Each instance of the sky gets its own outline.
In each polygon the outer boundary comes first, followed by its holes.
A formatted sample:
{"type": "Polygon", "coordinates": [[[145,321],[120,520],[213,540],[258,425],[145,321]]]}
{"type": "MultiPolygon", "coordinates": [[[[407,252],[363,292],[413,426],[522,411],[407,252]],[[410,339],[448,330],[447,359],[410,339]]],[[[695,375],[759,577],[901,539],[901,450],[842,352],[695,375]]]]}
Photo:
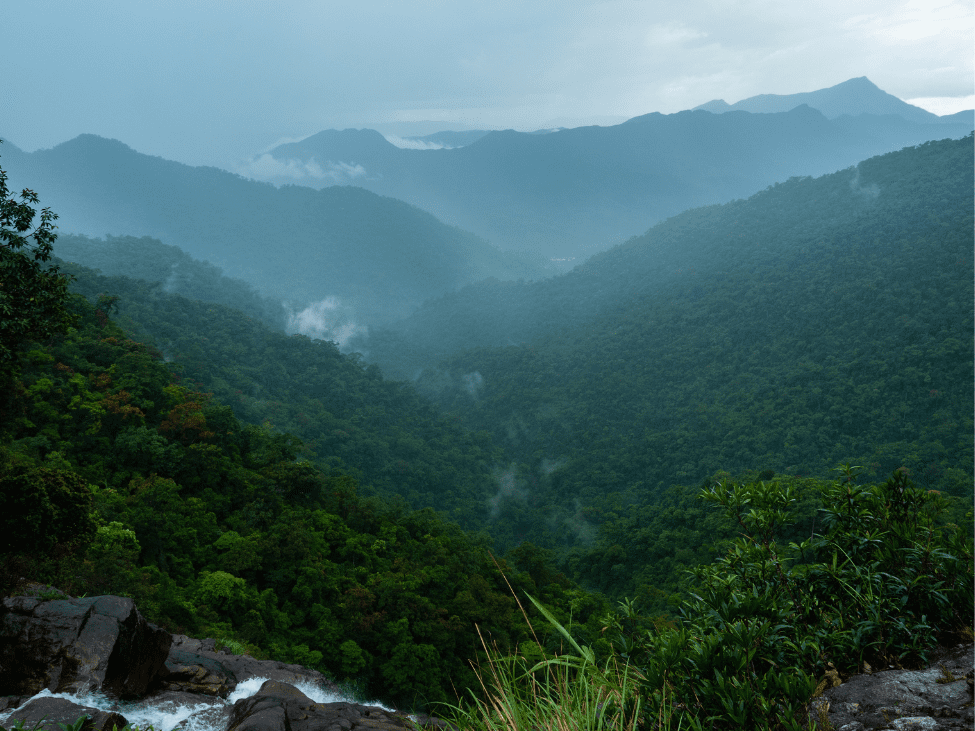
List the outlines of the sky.
{"type": "Polygon", "coordinates": [[[141,152],[196,165],[214,165],[230,169],[277,144],[331,128],[372,127],[389,134],[420,134],[446,129],[541,128],[615,123],[649,112],[674,113],[720,97],[730,103],[761,93],[787,94],[821,89],[863,75],[887,92],[941,115],[975,107],[975,2],[952,0],[693,0],[660,2],[656,0],[359,0],[339,3],[332,0],[84,0],[5,0],[0,35],[0,137],[25,150],[51,147],[86,132],[117,139],[141,152]]]}

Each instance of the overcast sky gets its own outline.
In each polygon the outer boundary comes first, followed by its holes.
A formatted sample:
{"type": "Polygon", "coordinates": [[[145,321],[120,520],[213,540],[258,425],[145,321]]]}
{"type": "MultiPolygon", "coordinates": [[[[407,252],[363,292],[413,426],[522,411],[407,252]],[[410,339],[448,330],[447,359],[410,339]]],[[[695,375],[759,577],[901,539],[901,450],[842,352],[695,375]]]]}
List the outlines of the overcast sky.
{"type": "Polygon", "coordinates": [[[682,0],[655,1],[529,0],[316,0],[165,0],[4,0],[0,28],[0,137],[28,150],[52,146],[86,132],[119,139],[139,151],[193,164],[234,165],[284,139],[298,139],[321,130],[420,120],[446,120],[455,128],[532,128],[614,122],[653,111],[673,113],[720,97],[730,103],[761,93],[788,94],[827,87],[863,75],[888,92],[941,114],[975,106],[973,56],[975,2],[950,0],[682,0]]]}

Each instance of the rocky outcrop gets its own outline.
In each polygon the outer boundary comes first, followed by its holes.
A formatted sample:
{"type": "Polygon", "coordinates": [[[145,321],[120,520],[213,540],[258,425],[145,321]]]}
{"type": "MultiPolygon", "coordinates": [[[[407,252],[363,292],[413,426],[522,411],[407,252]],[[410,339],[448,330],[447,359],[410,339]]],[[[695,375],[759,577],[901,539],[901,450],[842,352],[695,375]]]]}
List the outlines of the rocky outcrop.
{"type": "Polygon", "coordinates": [[[43,596],[6,598],[0,604],[0,712],[6,727],[22,720],[27,728],[59,731],[60,725],[71,726],[84,719],[79,731],[110,731],[127,726],[127,719],[115,711],[120,705],[113,700],[138,699],[140,708],[150,707],[166,714],[175,708],[190,708],[202,728],[262,731],[325,731],[398,731],[417,728],[406,716],[388,710],[343,701],[318,704],[294,686],[317,689],[326,697],[341,698],[339,689],[318,672],[299,666],[218,651],[214,640],[198,640],[165,632],[142,619],[131,599],[109,596],[80,599],[72,598],[48,599],[50,587],[40,587],[43,596]],[[227,698],[241,683],[256,678],[267,679],[255,695],[238,701],[230,708],[227,698]],[[45,694],[32,698],[43,691],[73,695],[94,690],[103,693],[99,708],[82,704],[95,701],[87,696],[78,702],[45,694]]]}
{"type": "Polygon", "coordinates": [[[975,661],[975,645],[967,644],[936,653],[933,663],[923,670],[890,670],[854,676],[845,682],[824,692],[823,696],[813,702],[814,715],[821,730],[831,728],[835,731],[905,731],[912,729],[947,731],[957,729],[969,731],[973,728],[973,707],[972,680],[975,661]]]}
{"type": "Polygon", "coordinates": [[[191,692],[224,697],[241,682],[255,677],[278,681],[290,684],[307,683],[339,695],[340,689],[319,672],[296,665],[291,665],[275,661],[258,660],[246,655],[235,655],[215,650],[215,640],[200,640],[174,634],[172,644],[165,666],[165,673],[160,675],[161,687],[166,690],[191,692]]]}
{"type": "Polygon", "coordinates": [[[13,597],[4,599],[0,606],[0,695],[33,695],[44,689],[54,692],[74,693],[85,690],[98,689],[121,698],[143,696],[163,668],[171,645],[171,635],[146,621],[137,610],[132,599],[112,596],[69,598],[47,601],[34,597],[13,597]]]}
{"type": "Polygon", "coordinates": [[[317,703],[292,686],[278,681],[269,680],[263,684],[256,694],[235,704],[226,731],[414,731],[415,725],[407,718],[379,708],[344,702],[334,703],[317,703]]]}
{"type": "MultiPolygon", "coordinates": [[[[441,722],[424,716],[417,722],[400,713],[349,702],[316,702],[295,686],[317,688],[338,698],[340,691],[321,674],[303,667],[217,651],[214,640],[198,640],[168,633],[144,621],[131,599],[106,596],[83,599],[64,598],[45,601],[38,597],[13,597],[0,602],[0,715],[15,709],[7,718],[7,726],[21,719],[26,727],[58,731],[59,724],[71,725],[85,716],[84,731],[109,731],[115,726],[124,727],[127,719],[111,710],[99,710],[56,697],[31,697],[44,690],[59,694],[99,690],[114,698],[138,698],[154,707],[198,705],[207,716],[205,727],[230,731],[401,731],[419,726],[446,726],[441,722]],[[241,683],[256,678],[267,679],[255,695],[236,701],[231,709],[226,699],[241,683]]],[[[926,670],[891,670],[856,676],[830,689],[812,703],[812,722],[822,731],[855,731],[923,729],[946,730],[973,728],[972,689],[974,646],[970,644],[940,652],[926,670]]]]}
{"type": "Polygon", "coordinates": [[[125,728],[129,722],[119,713],[103,711],[98,709],[84,706],[62,698],[46,697],[34,699],[12,713],[8,719],[8,724],[14,724],[18,721],[23,722],[23,727],[37,731],[60,731],[60,725],[71,726],[82,718],[86,718],[80,731],[112,731],[125,728]]]}

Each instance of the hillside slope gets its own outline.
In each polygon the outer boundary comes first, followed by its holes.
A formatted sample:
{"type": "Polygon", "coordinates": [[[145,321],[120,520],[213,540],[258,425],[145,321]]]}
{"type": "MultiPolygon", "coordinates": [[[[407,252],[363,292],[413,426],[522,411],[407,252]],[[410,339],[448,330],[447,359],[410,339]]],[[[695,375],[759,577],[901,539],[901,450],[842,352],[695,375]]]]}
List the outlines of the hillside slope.
{"type": "MultiPolygon", "coordinates": [[[[454,347],[475,346],[425,370],[418,382],[469,428],[490,430],[521,465],[521,480],[499,507],[496,533],[514,541],[528,538],[544,544],[577,542],[621,505],[650,503],[670,484],[694,484],[719,470],[770,469],[791,474],[824,475],[843,461],[866,465],[878,476],[907,465],[920,485],[965,498],[972,490],[971,404],[973,400],[971,337],[973,288],[972,136],[961,140],[935,142],[864,161],[858,167],[816,179],[795,179],[740,202],[689,211],[592,260],[569,275],[531,285],[480,284],[425,308],[402,341],[414,345],[410,367],[417,366],[425,343],[420,322],[454,347]]],[[[386,368],[406,367],[390,347],[369,351],[386,368]]]]}
{"type": "Polygon", "coordinates": [[[299,306],[331,298],[354,310],[357,320],[368,324],[403,317],[426,298],[490,276],[512,278],[541,276],[540,266],[522,257],[506,254],[475,235],[443,224],[427,212],[359,188],[337,186],[322,190],[291,186],[277,188],[213,168],[193,167],[136,152],[120,142],[84,134],[52,149],[25,153],[4,142],[0,155],[13,187],[42,191],[46,202],[59,214],[59,227],[64,232],[97,236],[111,235],[152,236],[221,268],[228,275],[250,282],[264,294],[299,306]]]}

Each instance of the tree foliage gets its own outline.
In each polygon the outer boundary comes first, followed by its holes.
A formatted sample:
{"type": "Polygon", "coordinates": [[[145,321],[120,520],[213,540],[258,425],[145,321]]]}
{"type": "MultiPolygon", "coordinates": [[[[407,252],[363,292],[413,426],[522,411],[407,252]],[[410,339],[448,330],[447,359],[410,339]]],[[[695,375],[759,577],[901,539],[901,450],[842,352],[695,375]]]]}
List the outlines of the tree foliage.
{"type": "Polygon", "coordinates": [[[37,211],[38,197],[31,189],[24,189],[18,196],[9,190],[6,171],[0,168],[0,373],[11,366],[22,346],[30,340],[42,340],[65,330],[71,320],[64,305],[68,282],[55,266],[45,265],[51,258],[52,247],[57,235],[55,223],[57,216],[47,208],[37,211]]]}

